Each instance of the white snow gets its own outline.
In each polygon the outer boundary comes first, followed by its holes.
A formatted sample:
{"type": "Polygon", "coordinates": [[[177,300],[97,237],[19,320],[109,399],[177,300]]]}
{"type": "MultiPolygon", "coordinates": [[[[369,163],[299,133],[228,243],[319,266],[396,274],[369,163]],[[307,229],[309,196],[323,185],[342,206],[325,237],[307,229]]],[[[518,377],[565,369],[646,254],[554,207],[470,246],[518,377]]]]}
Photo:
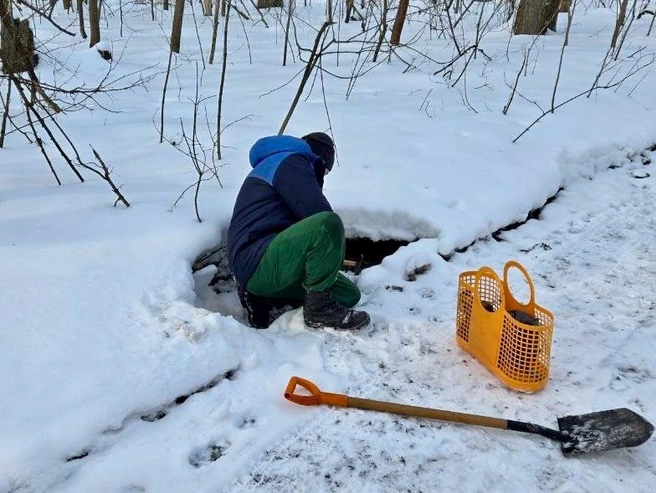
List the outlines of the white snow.
{"type": "MultiPolygon", "coordinates": [[[[149,4],[123,4],[122,37],[117,2],[104,2],[103,47],[113,52],[111,80],[120,88],[143,77],[143,86],[95,96],[86,109],[56,116],[88,163],[93,160],[89,144],[100,153],[131,206],[118,206],[107,184],[86,170],[80,184],[52,145],[47,146],[63,184],[58,186],[38,148],[15,132],[8,135],[0,160],[0,492],[395,491],[578,491],[649,492],[656,483],[656,438],[636,447],[565,459],[556,442],[533,435],[348,409],[297,406],[282,398],[290,376],[306,377],[328,392],[523,421],[557,428],[556,417],[627,407],[656,423],[656,300],[656,188],[652,160],[656,159],[656,79],[649,65],[618,87],[593,92],[556,109],[513,144],[515,138],[550,106],[566,20],[561,14],[558,32],[539,38],[509,35],[510,26],[496,18],[465,78],[452,86],[464,63],[457,62],[451,81],[434,74],[452,55],[452,46],[424,28],[417,15],[406,24],[403,40],[418,36],[415,48],[431,55],[432,63],[408,48],[398,49],[402,59],[417,64],[411,69],[396,56],[360,77],[348,95],[349,82],[326,73],[305,91],[286,131],[294,135],[330,128],[337,142],[338,162],[325,184],[325,195],[344,220],[348,236],[415,241],[354,277],[363,292],[362,308],[371,313],[373,324],[356,334],[305,328],[301,309],[283,314],[268,331],[249,328],[234,293],[215,294],[207,285],[217,269],[212,265],[192,274],[191,264],[199,254],[223,241],[237,191],[248,170],[248,149],[258,137],[277,133],[300,81],[287,82],[303,67],[295,48],[282,67],[284,17],[275,9],[262,12],[268,24],[231,17],[223,113],[222,156],[217,180],[203,181],[199,195],[200,224],[195,218],[193,190],[181,193],[198,179],[181,137],[191,132],[197,66],[203,78],[197,83],[206,108],[199,113],[199,139],[211,161],[211,130],[215,125],[222,35],[217,44],[217,62],[204,68],[189,4],[180,55],[174,57],[165,110],[164,144],[158,133],[171,12],[158,11],[153,23],[149,4]],[[545,389],[532,395],[509,390],[455,343],[455,316],[458,273],[487,265],[500,272],[511,258],[520,261],[532,275],[538,302],[556,315],[549,382],[545,389]],[[503,114],[525,49],[534,44],[508,114],[503,114]],[[556,194],[537,219],[492,236],[499,229],[521,220],[556,194]]],[[[606,53],[615,20],[614,10],[581,3],[577,8],[556,96],[556,105],[590,88],[606,53]]],[[[103,79],[109,66],[81,37],[54,36],[53,25],[38,21],[35,26],[44,53],[37,71],[43,81],[92,86],[103,79]]],[[[647,37],[651,15],[634,20],[619,59],[603,77],[615,81],[656,54],[656,34],[647,37]]],[[[296,4],[298,42],[309,47],[323,18],[325,3],[296,4]]],[[[364,62],[345,50],[321,59],[324,70],[346,77],[364,62]]],[[[193,4],[206,61],[212,22],[193,4]]],[[[52,15],[63,26],[77,18],[58,4],[52,15]]],[[[343,38],[360,33],[360,22],[339,25],[343,38]]],[[[0,79],[0,94],[6,94],[6,79],[0,79]]]]}

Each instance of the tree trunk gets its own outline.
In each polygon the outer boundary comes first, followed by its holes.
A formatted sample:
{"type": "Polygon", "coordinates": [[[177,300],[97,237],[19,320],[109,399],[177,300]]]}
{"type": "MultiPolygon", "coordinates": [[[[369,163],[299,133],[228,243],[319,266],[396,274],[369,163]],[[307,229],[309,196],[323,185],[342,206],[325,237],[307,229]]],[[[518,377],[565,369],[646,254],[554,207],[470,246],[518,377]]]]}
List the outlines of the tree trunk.
{"type": "Polygon", "coordinates": [[[0,0],[0,27],[3,31],[11,26],[11,8],[9,0],[0,0]]]}
{"type": "Polygon", "coordinates": [[[628,0],[622,0],[618,14],[613,34],[611,41],[611,49],[616,47],[618,37],[626,19],[626,12],[627,8],[628,0]]]}
{"type": "Polygon", "coordinates": [[[409,3],[409,0],[400,0],[398,9],[396,17],[392,28],[390,44],[393,46],[399,46],[401,34],[406,17],[409,3]]]}
{"type": "Polygon", "coordinates": [[[180,52],[181,37],[185,0],[175,0],[174,13],[171,40],[171,51],[178,53],[180,52]]]}
{"type": "Polygon", "coordinates": [[[285,0],[257,0],[257,7],[258,9],[265,8],[282,8],[283,6],[283,1],[285,0]]]}
{"type": "Polygon", "coordinates": [[[63,6],[68,12],[72,7],[72,0],[63,0],[63,6]]]}
{"type": "Polygon", "coordinates": [[[84,24],[84,19],[83,0],[77,0],[76,4],[77,6],[78,15],[79,23],[80,34],[83,39],[86,39],[87,37],[84,24]]]}
{"type": "Polygon", "coordinates": [[[287,52],[290,45],[289,38],[289,34],[291,22],[292,17],[295,5],[294,2],[296,0],[288,0],[288,12],[286,25],[285,30],[284,42],[283,59],[283,66],[286,66],[287,58],[287,52]]]}
{"type": "Polygon", "coordinates": [[[220,161],[222,159],[221,146],[221,119],[222,115],[223,101],[225,82],[227,65],[228,45],[228,37],[229,17],[231,0],[225,0],[226,8],[226,14],[224,24],[223,42],[222,65],[218,96],[217,119],[217,124],[216,133],[217,137],[216,141],[217,151],[217,157],[220,161]]]}
{"type": "Polygon", "coordinates": [[[209,64],[213,64],[216,46],[216,43],[218,31],[219,18],[220,6],[220,0],[216,0],[213,22],[212,27],[212,35],[210,52],[209,57],[209,61],[208,59],[209,64]]]}
{"type": "Polygon", "coordinates": [[[356,0],[345,0],[346,2],[346,9],[344,21],[344,22],[348,24],[351,19],[352,12],[354,5],[354,1],[356,0]]]}
{"type": "Polygon", "coordinates": [[[513,28],[513,34],[519,34],[540,35],[545,34],[548,28],[555,31],[558,11],[560,4],[560,0],[521,0],[517,12],[513,28]]]}
{"type": "Polygon", "coordinates": [[[0,148],[4,148],[4,140],[5,138],[7,121],[9,117],[9,110],[11,95],[12,86],[12,82],[11,77],[8,81],[8,88],[5,100],[4,101],[4,107],[2,119],[2,122],[0,126],[0,148]]]}
{"type": "Polygon", "coordinates": [[[212,0],[203,0],[203,12],[205,16],[212,16],[212,0]]]}
{"type": "Polygon", "coordinates": [[[36,59],[34,51],[34,43],[33,34],[29,26],[29,21],[26,19],[21,20],[12,18],[10,7],[8,0],[0,0],[0,59],[2,62],[2,72],[10,74],[23,72],[34,68],[36,59]]]}
{"type": "Polygon", "coordinates": [[[100,41],[100,37],[99,0],[88,0],[89,17],[90,27],[89,47],[93,47],[100,41]]]}
{"type": "Polygon", "coordinates": [[[374,63],[377,62],[378,56],[380,52],[388,28],[387,21],[387,16],[389,8],[388,0],[383,0],[381,10],[381,23],[378,28],[379,30],[379,36],[378,41],[376,47],[374,51],[373,60],[374,63]]]}

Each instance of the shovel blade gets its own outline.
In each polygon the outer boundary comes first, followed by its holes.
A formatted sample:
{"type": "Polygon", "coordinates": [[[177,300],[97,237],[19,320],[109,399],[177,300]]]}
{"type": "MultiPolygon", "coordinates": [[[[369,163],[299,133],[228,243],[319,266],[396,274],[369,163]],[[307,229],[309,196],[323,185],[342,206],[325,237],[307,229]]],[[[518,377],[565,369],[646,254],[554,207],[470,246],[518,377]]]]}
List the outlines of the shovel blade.
{"type": "Polygon", "coordinates": [[[561,445],[562,452],[567,455],[597,452],[618,448],[639,446],[650,438],[654,430],[653,425],[635,412],[625,408],[608,410],[581,415],[574,415],[558,418],[558,424],[564,439],[561,445]]]}

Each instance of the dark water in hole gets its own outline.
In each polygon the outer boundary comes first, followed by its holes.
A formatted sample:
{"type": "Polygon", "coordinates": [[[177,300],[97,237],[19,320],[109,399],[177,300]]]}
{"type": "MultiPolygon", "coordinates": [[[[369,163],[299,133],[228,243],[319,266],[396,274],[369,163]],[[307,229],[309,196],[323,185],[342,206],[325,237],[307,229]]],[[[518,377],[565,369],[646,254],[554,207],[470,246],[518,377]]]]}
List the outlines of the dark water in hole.
{"type": "MultiPolygon", "coordinates": [[[[384,258],[394,253],[400,248],[409,244],[409,241],[401,240],[391,240],[375,241],[368,238],[346,238],[346,242],[345,260],[350,261],[352,265],[346,266],[345,269],[359,272],[363,269],[371,266],[380,264],[384,258]]],[[[228,267],[227,252],[225,245],[221,245],[209,250],[198,256],[192,266],[192,271],[195,272],[209,265],[213,265],[217,267],[217,271],[211,280],[210,285],[216,284],[220,282],[228,283],[232,282],[232,277],[228,267]]]]}
{"type": "MultiPolygon", "coordinates": [[[[194,275],[196,298],[195,305],[200,308],[230,316],[246,324],[245,313],[241,306],[237,294],[237,287],[228,266],[227,249],[226,245],[219,245],[199,255],[192,264],[192,271],[194,275]],[[207,271],[202,270],[212,265],[214,269],[207,271]]],[[[366,238],[351,238],[346,240],[346,247],[345,260],[351,261],[351,265],[345,265],[342,269],[358,274],[365,268],[380,264],[385,257],[394,253],[400,248],[408,244],[408,241],[394,240],[376,241],[366,238]]]]}
{"type": "Polygon", "coordinates": [[[358,269],[350,268],[350,270],[360,270],[375,265],[379,265],[385,257],[393,254],[400,248],[409,244],[409,241],[401,240],[389,240],[375,241],[368,238],[346,238],[346,248],[345,259],[356,262],[361,267],[358,269]]]}

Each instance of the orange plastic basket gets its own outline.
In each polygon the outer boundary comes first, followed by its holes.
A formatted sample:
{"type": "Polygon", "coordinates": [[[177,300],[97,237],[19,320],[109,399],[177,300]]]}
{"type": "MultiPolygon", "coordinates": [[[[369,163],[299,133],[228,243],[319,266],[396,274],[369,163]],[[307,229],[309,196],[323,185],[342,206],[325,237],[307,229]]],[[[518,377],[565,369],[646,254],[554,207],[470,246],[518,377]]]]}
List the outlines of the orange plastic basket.
{"type": "Polygon", "coordinates": [[[459,284],[456,323],[456,334],[458,345],[470,353],[484,365],[507,386],[518,391],[533,392],[540,390],[546,385],[548,378],[554,318],[551,312],[536,304],[534,285],[526,269],[516,261],[510,261],[505,264],[503,282],[491,268],[483,266],[477,271],[463,272],[459,277],[459,284]],[[508,273],[511,267],[519,269],[523,274],[530,288],[530,298],[527,304],[523,304],[515,299],[508,285],[508,273]],[[518,310],[532,317],[531,324],[520,322],[509,313],[518,310]]]}

